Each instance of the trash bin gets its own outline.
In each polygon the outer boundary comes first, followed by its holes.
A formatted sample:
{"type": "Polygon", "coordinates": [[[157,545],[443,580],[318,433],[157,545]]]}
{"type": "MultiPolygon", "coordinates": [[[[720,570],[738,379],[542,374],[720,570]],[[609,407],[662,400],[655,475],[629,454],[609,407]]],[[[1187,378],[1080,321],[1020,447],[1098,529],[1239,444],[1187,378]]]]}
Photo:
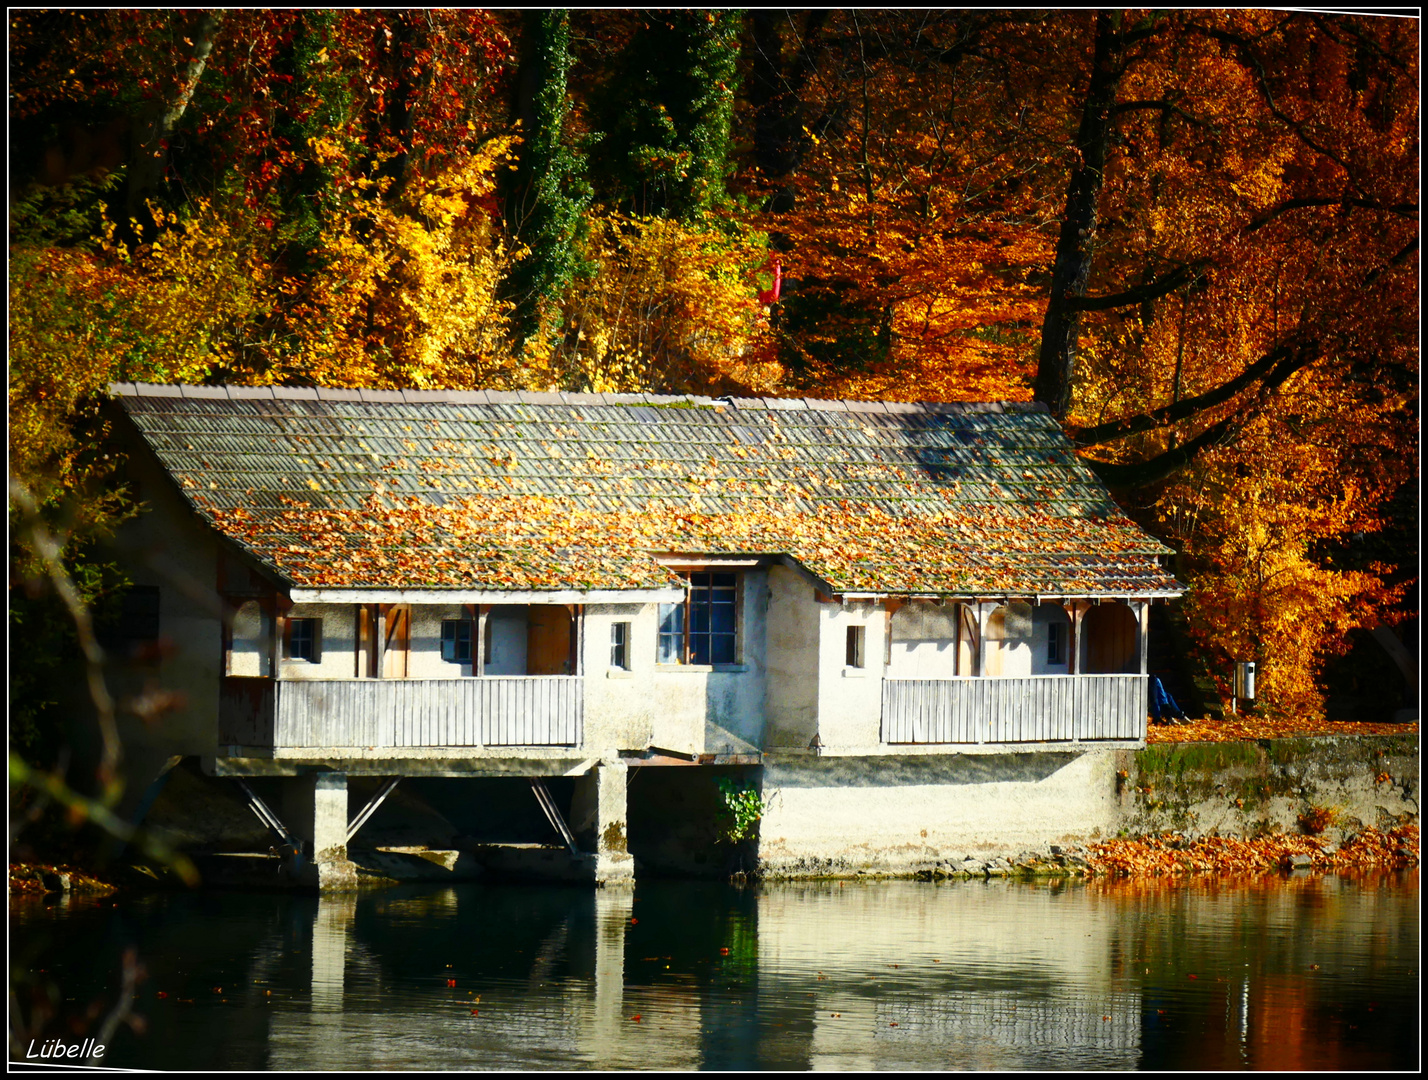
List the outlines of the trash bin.
{"type": "Polygon", "coordinates": [[[1236,662],[1234,674],[1234,697],[1253,701],[1255,697],[1256,662],[1252,661],[1236,662]]]}

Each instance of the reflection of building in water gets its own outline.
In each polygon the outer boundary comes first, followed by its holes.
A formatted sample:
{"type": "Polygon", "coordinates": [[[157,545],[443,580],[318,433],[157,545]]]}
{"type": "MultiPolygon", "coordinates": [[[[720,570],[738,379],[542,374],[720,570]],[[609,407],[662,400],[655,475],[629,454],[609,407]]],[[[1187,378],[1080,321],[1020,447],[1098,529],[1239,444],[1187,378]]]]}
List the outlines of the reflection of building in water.
{"type": "MultiPolygon", "coordinates": [[[[1140,993],[1132,991],[1107,994],[1071,987],[1040,999],[1021,992],[954,991],[940,998],[907,1004],[893,1000],[877,1001],[873,1059],[882,1059],[882,1044],[904,1040],[930,1040],[940,1047],[948,1065],[964,1068],[1012,1069],[1044,1066],[1053,1059],[1061,1069],[1135,1068],[1140,1054],[1140,993]]],[[[815,1053],[831,1048],[815,1041],[815,1053]]]]}
{"type": "MultiPolygon", "coordinates": [[[[628,999],[625,989],[625,940],[635,902],[630,889],[570,893],[570,907],[529,913],[531,922],[513,930],[481,909],[475,921],[460,911],[458,896],[474,901],[479,894],[448,891],[417,897],[323,893],[312,921],[309,1008],[277,1007],[270,1013],[267,1068],[276,1070],[481,1068],[512,1069],[584,1063],[607,1068],[688,1069],[700,1066],[698,995],[678,994],[684,1038],[665,1030],[653,1039],[632,1038],[630,1016],[648,1005],[628,999]],[[479,1007],[472,990],[469,931],[473,922],[481,926],[500,957],[522,956],[523,975],[481,978],[479,1007]],[[359,925],[364,914],[381,920],[380,938],[363,941],[359,925]],[[446,969],[436,956],[455,956],[452,972],[461,971],[457,987],[444,986],[446,969]],[[417,955],[430,958],[432,977],[415,979],[399,970],[425,964],[417,955]],[[532,925],[539,929],[530,949],[518,948],[532,925]],[[400,948],[408,938],[414,954],[400,948]]],[[[276,951],[269,941],[253,967],[272,968],[276,951]]],[[[658,1008],[672,1004],[662,995],[658,1008]]]]}
{"type": "Polygon", "coordinates": [[[842,1069],[1046,1067],[1050,1061],[1063,1068],[1135,1068],[1140,1060],[1141,997],[1138,982],[1122,977],[1123,927],[1112,909],[1085,902],[1086,896],[1039,886],[994,882],[937,887],[896,885],[786,888],[764,894],[759,907],[760,986],[764,994],[797,998],[799,989],[814,991],[807,1003],[812,1024],[809,1065],[842,1069]]]}

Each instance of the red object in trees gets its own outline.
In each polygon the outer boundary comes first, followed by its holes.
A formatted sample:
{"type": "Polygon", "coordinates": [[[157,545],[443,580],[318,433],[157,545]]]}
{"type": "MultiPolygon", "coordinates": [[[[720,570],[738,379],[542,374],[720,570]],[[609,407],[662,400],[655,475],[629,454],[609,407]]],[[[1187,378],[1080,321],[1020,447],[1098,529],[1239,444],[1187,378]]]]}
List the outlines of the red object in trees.
{"type": "Polygon", "coordinates": [[[769,261],[764,265],[772,265],[774,280],[772,290],[758,290],[758,299],[761,304],[768,305],[779,301],[781,292],[781,260],[777,257],[771,255],[769,261]]]}

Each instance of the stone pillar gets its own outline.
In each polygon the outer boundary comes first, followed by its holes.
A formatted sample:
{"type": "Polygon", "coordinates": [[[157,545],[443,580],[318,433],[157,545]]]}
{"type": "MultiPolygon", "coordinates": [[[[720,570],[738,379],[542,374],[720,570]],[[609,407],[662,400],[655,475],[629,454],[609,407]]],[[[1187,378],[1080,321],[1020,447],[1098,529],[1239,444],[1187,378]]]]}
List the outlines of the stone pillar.
{"type": "Polygon", "coordinates": [[[571,828],[582,850],[594,853],[595,881],[597,885],[632,883],[634,879],[633,862],[627,848],[627,764],[616,761],[599,763],[588,773],[578,778],[572,803],[571,828]]]}
{"type": "Polygon", "coordinates": [[[297,879],[304,884],[314,885],[324,892],[355,888],[357,884],[356,869],[347,856],[348,801],[346,773],[316,772],[283,780],[283,821],[302,843],[303,853],[296,870],[297,879]]]}

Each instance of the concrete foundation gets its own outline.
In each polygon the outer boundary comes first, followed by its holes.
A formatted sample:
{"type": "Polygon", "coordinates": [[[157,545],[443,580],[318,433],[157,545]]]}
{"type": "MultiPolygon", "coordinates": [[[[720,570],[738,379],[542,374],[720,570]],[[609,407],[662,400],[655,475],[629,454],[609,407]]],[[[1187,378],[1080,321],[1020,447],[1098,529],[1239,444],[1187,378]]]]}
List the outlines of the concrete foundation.
{"type": "Polygon", "coordinates": [[[763,797],[769,808],[760,823],[759,868],[765,874],[793,877],[862,872],[908,874],[957,856],[1015,850],[1080,837],[1114,835],[1118,818],[1115,751],[854,758],[787,757],[765,761],[763,797]]]}
{"type": "Polygon", "coordinates": [[[571,827],[581,851],[593,853],[595,857],[594,878],[597,885],[612,885],[632,883],[634,879],[634,862],[628,851],[627,800],[628,767],[622,762],[602,762],[577,781],[571,808],[571,827]]]}
{"type": "Polygon", "coordinates": [[[907,875],[972,858],[1013,857],[1019,852],[1122,835],[1133,836],[1173,831],[1186,835],[1250,836],[1307,831],[1326,819],[1329,839],[1347,836],[1367,826],[1385,829],[1419,819],[1418,738],[1411,736],[1297,738],[1248,742],[1160,744],[1137,750],[867,758],[770,757],[764,767],[763,796],[769,808],[760,823],[759,871],[769,876],[798,878],[866,874],[907,875]]]}
{"type": "Polygon", "coordinates": [[[302,885],[315,886],[324,891],[338,891],[356,888],[358,883],[356,866],[349,860],[347,849],[348,805],[347,778],[345,773],[320,772],[284,779],[281,817],[284,823],[301,843],[301,851],[291,859],[289,869],[294,879],[302,885]]]}
{"type": "MultiPolygon", "coordinates": [[[[740,871],[790,879],[875,874],[911,876],[970,860],[1015,859],[1019,853],[1117,836],[1174,832],[1250,836],[1322,828],[1331,840],[1370,826],[1383,829],[1417,820],[1419,812],[1418,738],[1411,736],[1301,738],[1229,743],[1166,743],[1135,750],[1121,748],[1005,753],[855,756],[767,755],[762,766],[629,766],[606,757],[575,776],[549,778],[554,801],[576,837],[576,853],[558,841],[521,779],[444,778],[455,789],[425,794],[463,822],[459,826],[422,798],[414,785],[400,788],[354,839],[362,850],[347,851],[348,774],[334,769],[251,781],[300,841],[301,859],[268,858],[272,837],[260,828],[230,782],[182,765],[155,804],[158,831],[177,846],[212,858],[222,869],[204,879],[338,891],[396,880],[469,880],[482,877],[621,885],[634,881],[638,856],[641,874],[726,878],[740,871]],[[756,837],[734,844],[717,842],[720,777],[757,787],[766,806],[756,837]]],[[[359,803],[376,782],[356,781],[359,803]]]]}

